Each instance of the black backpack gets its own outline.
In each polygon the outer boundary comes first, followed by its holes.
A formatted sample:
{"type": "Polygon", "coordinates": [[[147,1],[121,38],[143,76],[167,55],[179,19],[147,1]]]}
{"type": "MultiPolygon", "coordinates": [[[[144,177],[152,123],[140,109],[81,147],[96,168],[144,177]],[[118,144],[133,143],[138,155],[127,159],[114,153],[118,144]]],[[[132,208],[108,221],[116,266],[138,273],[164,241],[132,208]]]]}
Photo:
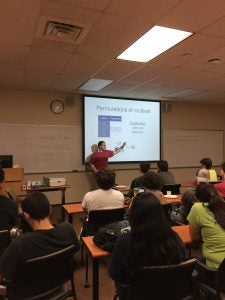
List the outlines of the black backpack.
{"type": "Polygon", "coordinates": [[[117,221],[103,226],[99,228],[98,232],[95,235],[93,239],[94,244],[106,251],[111,252],[113,251],[114,245],[117,239],[121,234],[130,232],[130,226],[128,220],[124,220],[122,221],[117,221]]]}

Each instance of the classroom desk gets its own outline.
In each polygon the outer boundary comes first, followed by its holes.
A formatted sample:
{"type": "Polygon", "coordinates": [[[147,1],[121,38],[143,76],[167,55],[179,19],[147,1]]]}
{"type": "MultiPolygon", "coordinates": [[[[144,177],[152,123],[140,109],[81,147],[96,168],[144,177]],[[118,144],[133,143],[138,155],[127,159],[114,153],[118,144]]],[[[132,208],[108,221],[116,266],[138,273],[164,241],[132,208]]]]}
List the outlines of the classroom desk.
{"type": "MultiPolygon", "coordinates": [[[[65,204],[62,204],[63,208],[68,215],[69,221],[71,224],[73,220],[73,214],[80,213],[84,212],[81,202],[77,203],[65,204]]],[[[170,203],[180,203],[181,199],[181,195],[176,195],[179,197],[175,198],[168,198],[165,194],[164,199],[165,197],[165,204],[170,203]]],[[[128,207],[126,204],[125,207],[128,207]]]]}
{"type": "Polygon", "coordinates": [[[170,196],[164,195],[164,198],[165,204],[172,203],[176,203],[176,204],[181,202],[181,197],[182,197],[180,194],[175,196],[178,196],[175,198],[170,198],[170,196]]]}
{"type": "Polygon", "coordinates": [[[192,181],[188,182],[183,182],[181,183],[181,187],[187,187],[191,188],[192,187],[196,187],[197,183],[196,181],[192,181]]]}
{"type": "Polygon", "coordinates": [[[81,202],[77,203],[74,203],[61,205],[63,206],[63,208],[68,215],[69,221],[72,225],[73,219],[73,214],[80,213],[84,212],[82,205],[82,203],[81,202]]]}
{"type": "MultiPolygon", "coordinates": [[[[82,237],[85,246],[92,258],[92,265],[93,269],[92,280],[92,299],[95,300],[99,300],[99,259],[102,257],[108,256],[111,254],[108,252],[103,250],[96,246],[93,242],[93,236],[88,236],[90,237],[82,237]]],[[[184,243],[186,245],[190,245],[192,241],[191,238],[189,229],[189,225],[184,225],[180,226],[173,226],[172,229],[177,232],[180,237],[184,243]]]]}
{"type": "MultiPolygon", "coordinates": [[[[28,193],[34,192],[35,191],[46,192],[57,191],[61,191],[61,204],[64,205],[65,203],[65,192],[67,188],[71,188],[71,186],[69,185],[66,185],[62,186],[57,186],[51,187],[49,186],[45,187],[41,187],[26,189],[22,189],[28,193]]],[[[65,219],[65,213],[63,208],[61,211],[61,218],[63,222],[65,219]]]]}

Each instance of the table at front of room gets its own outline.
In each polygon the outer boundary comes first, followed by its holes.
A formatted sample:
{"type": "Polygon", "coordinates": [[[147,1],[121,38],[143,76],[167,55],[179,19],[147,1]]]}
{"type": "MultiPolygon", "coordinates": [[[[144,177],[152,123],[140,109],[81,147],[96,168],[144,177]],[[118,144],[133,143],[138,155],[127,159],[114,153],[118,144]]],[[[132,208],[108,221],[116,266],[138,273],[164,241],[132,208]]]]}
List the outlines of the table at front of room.
{"type": "MultiPolygon", "coordinates": [[[[26,189],[23,190],[27,192],[28,193],[30,193],[35,191],[46,192],[61,191],[61,205],[63,206],[65,203],[65,192],[67,188],[71,188],[71,186],[69,185],[65,185],[63,186],[59,186],[49,187],[51,186],[45,187],[41,187],[26,189]]],[[[65,212],[63,208],[61,210],[61,218],[63,222],[65,219],[65,212]]]]}
{"type": "MultiPolygon", "coordinates": [[[[82,237],[83,241],[86,248],[90,254],[92,259],[93,272],[92,273],[92,299],[95,300],[99,300],[99,259],[102,257],[108,256],[111,254],[108,252],[103,250],[96,246],[93,242],[93,236],[90,236],[86,237],[82,237]]],[[[189,229],[189,225],[183,225],[181,226],[173,226],[172,229],[176,232],[177,232],[180,237],[184,243],[185,245],[189,245],[190,246],[192,242],[189,229]]]]}

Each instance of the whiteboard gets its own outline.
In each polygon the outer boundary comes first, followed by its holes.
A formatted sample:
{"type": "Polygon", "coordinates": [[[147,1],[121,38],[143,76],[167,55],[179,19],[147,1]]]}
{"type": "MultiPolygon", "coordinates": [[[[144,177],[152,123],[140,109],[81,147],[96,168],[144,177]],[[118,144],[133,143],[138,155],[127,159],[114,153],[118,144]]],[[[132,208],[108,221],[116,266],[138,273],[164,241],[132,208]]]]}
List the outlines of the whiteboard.
{"type": "Polygon", "coordinates": [[[192,167],[200,165],[200,160],[205,157],[211,158],[214,166],[219,165],[224,161],[224,135],[223,130],[205,130],[173,129],[165,129],[163,132],[163,156],[168,162],[171,167],[192,167]]]}
{"type": "Polygon", "coordinates": [[[13,160],[14,164],[17,164],[24,168],[25,173],[59,172],[76,170],[83,168],[82,163],[82,149],[81,127],[79,126],[40,125],[21,124],[0,124],[0,154],[13,154],[13,160]]]}

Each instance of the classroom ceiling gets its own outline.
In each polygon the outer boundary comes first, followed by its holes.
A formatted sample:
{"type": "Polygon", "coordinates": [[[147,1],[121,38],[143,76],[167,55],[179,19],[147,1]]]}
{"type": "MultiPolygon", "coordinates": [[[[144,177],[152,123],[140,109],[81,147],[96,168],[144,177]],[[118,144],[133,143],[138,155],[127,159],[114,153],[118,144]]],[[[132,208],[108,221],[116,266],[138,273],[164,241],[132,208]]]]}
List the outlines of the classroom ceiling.
{"type": "Polygon", "coordinates": [[[112,84],[98,92],[86,92],[86,94],[147,99],[159,99],[167,102],[174,101],[204,103],[225,103],[225,0],[108,0],[1,0],[0,5],[0,88],[28,89],[46,91],[59,91],[74,94],[83,92],[77,89],[90,78],[113,80],[112,84]],[[118,55],[148,30],[156,24],[173,28],[194,32],[194,35],[147,63],[140,63],[115,59],[118,55]],[[55,37],[44,34],[47,21],[74,25],[82,29],[76,41],[62,35],[55,37]],[[208,62],[215,59],[220,61],[208,62]]]}

